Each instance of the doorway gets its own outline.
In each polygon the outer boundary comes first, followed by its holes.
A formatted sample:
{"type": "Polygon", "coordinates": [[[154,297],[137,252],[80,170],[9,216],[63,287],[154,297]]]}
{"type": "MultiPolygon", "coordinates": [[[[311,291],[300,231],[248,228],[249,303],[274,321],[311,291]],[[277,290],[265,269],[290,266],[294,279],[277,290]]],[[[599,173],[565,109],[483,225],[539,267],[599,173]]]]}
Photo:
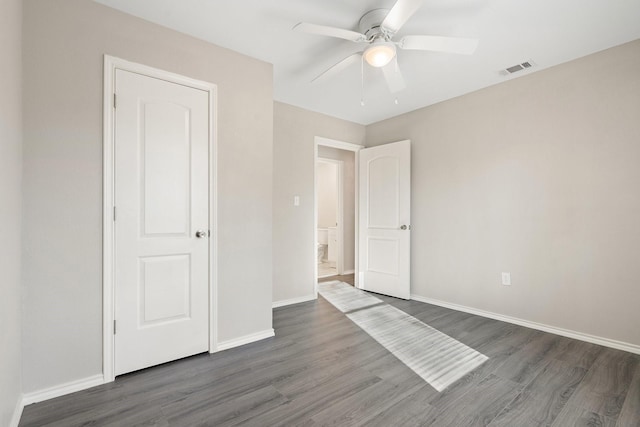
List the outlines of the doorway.
{"type": "MultiPolygon", "coordinates": [[[[317,231],[317,249],[318,279],[344,274],[344,247],[346,227],[344,223],[347,218],[352,224],[352,219],[345,217],[343,196],[345,191],[345,160],[338,160],[328,157],[343,157],[341,150],[325,147],[320,147],[316,168],[317,177],[316,181],[317,231]],[[329,154],[326,150],[332,150],[329,154]]],[[[353,170],[353,163],[348,160],[346,166],[349,170],[353,170]]],[[[355,217],[353,209],[349,209],[347,216],[355,217]]],[[[351,175],[349,182],[353,180],[353,175],[351,175]]]]}
{"type": "Polygon", "coordinates": [[[105,56],[104,215],[104,381],[113,381],[115,376],[202,352],[215,351],[216,329],[215,291],[216,279],[216,221],[214,111],[216,89],[214,85],[111,57],[105,56]]]}
{"type": "Polygon", "coordinates": [[[353,276],[357,268],[357,182],[357,153],[363,146],[322,138],[316,137],[314,162],[315,166],[314,231],[315,237],[315,272],[316,294],[318,279],[335,278],[354,284],[353,276]]]}
{"type": "MultiPolygon", "coordinates": [[[[355,273],[352,284],[357,288],[403,299],[410,299],[410,204],[411,190],[410,177],[411,141],[407,140],[366,148],[362,146],[320,137],[315,137],[314,162],[318,160],[320,147],[326,146],[354,152],[355,158],[355,215],[354,228],[356,239],[354,246],[354,267],[355,273]]],[[[317,229],[317,203],[314,199],[314,231],[316,247],[318,242],[317,229]]],[[[314,275],[315,295],[318,295],[318,270],[316,266],[314,275]]],[[[313,187],[317,199],[317,181],[313,187]]],[[[316,249],[316,264],[318,253],[316,249]]]]}

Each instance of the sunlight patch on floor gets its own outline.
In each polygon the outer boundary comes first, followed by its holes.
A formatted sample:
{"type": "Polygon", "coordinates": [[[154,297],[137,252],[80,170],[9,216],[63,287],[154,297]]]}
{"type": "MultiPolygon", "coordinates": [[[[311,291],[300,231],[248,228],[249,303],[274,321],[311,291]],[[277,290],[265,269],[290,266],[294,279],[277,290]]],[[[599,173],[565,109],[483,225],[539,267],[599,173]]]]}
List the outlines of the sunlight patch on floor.
{"type": "Polygon", "coordinates": [[[370,294],[339,281],[319,283],[319,293],[357,325],[437,390],[441,391],[486,361],[488,357],[385,302],[370,294]]]}

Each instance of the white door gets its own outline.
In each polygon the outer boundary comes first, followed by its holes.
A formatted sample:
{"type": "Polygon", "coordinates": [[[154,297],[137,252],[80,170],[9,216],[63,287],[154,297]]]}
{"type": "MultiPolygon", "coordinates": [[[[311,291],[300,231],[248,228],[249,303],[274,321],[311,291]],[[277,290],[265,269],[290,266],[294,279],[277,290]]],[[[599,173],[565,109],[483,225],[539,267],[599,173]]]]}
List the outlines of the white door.
{"type": "Polygon", "coordinates": [[[209,177],[209,104],[207,92],[178,84],[122,70],[116,70],[115,155],[115,374],[118,375],[202,352],[208,351],[209,321],[208,273],[209,265],[208,235],[209,177]]]}
{"type": "Polygon", "coordinates": [[[403,141],[380,146],[359,150],[359,284],[362,289],[404,299],[410,299],[410,141],[403,141]]]}

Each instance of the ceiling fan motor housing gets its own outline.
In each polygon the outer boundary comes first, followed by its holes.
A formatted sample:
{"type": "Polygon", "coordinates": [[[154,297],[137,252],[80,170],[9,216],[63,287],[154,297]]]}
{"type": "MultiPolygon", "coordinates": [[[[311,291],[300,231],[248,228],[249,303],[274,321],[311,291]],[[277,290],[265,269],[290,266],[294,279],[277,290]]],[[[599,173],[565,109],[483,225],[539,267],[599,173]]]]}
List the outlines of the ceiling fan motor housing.
{"type": "Polygon", "coordinates": [[[368,12],[360,18],[359,25],[358,25],[360,32],[366,36],[368,41],[371,41],[381,37],[388,41],[388,35],[382,30],[381,25],[389,12],[389,9],[375,9],[368,12]]]}

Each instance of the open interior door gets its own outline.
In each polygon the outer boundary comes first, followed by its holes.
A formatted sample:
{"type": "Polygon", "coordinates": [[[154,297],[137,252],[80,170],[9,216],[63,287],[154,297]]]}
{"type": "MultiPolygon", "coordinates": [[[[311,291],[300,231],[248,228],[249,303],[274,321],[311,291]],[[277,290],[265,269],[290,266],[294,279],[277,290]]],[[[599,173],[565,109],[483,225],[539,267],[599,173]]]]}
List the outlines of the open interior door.
{"type": "Polygon", "coordinates": [[[360,150],[359,155],[359,284],[361,289],[404,299],[410,299],[410,141],[407,140],[360,150]]]}

